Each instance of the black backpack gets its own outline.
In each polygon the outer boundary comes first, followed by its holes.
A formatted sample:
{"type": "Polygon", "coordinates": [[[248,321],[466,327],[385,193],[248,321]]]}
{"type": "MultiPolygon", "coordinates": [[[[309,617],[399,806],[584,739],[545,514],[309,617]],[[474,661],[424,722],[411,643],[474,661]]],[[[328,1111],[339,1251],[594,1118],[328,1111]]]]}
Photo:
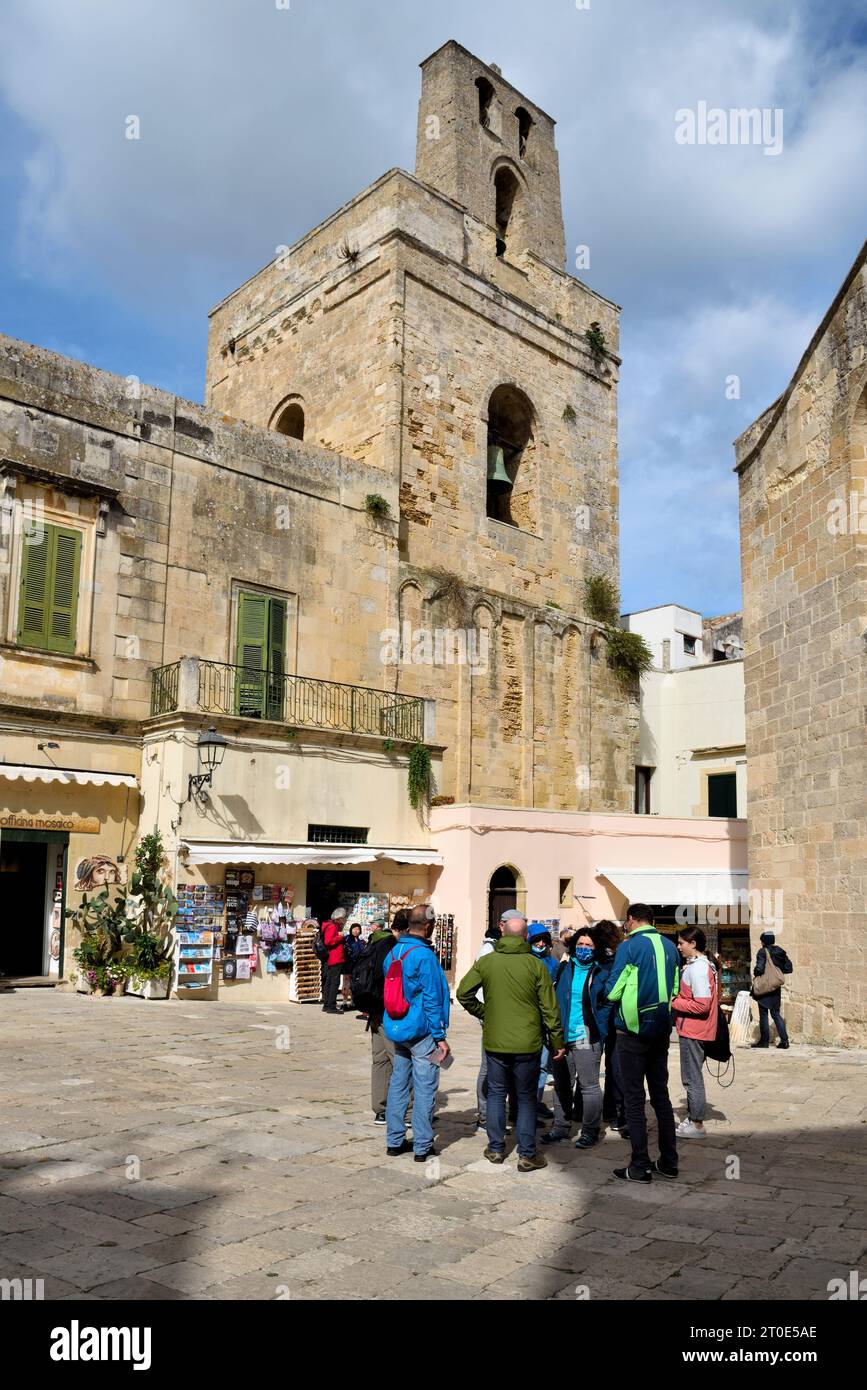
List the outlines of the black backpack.
{"type": "Polygon", "coordinates": [[[722,1009],[718,1007],[717,1012],[717,1024],[716,1035],[714,1039],[703,1042],[705,1057],[726,1064],[732,1057],[728,1021],[722,1009]]]}
{"type": "Polygon", "coordinates": [[[722,1087],[727,1088],[733,1084],[735,1077],[735,1060],[731,1051],[728,1021],[722,1009],[718,1007],[716,1037],[711,1041],[704,1041],[702,1045],[704,1050],[706,1066],[710,1075],[715,1076],[709,1065],[710,1060],[718,1063],[715,1078],[722,1087]]]}
{"type": "Polygon", "coordinates": [[[323,964],[327,963],[331,948],[325,943],[324,931],[321,926],[317,929],[313,944],[314,951],[319,961],[323,964]]]}
{"type": "Polygon", "coordinates": [[[395,944],[394,940],[385,939],[375,942],[368,942],[356,959],[351,973],[351,987],[353,1001],[360,1011],[380,1015],[384,1012],[384,986],[383,965],[385,957],[395,944]]]}

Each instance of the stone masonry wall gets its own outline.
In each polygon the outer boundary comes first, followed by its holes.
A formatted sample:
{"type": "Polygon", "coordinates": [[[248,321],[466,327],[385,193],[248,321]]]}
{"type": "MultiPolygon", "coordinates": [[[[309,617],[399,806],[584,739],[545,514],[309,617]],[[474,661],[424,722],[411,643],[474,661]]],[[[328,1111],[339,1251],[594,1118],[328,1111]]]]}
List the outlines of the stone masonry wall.
{"type": "Polygon", "coordinates": [[[864,251],[781,400],[738,441],[744,604],[750,888],[783,890],[784,921],[779,936],[795,963],[785,1005],[794,1039],[862,1045],[867,1037],[867,913],[867,734],[865,730],[867,638],[867,272],[864,251]]]}

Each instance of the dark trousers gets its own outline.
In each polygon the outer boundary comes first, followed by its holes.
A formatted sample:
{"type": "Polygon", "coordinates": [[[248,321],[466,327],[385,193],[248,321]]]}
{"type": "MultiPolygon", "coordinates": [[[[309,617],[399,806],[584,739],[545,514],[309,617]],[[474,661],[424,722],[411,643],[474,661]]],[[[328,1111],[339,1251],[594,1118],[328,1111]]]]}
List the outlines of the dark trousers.
{"type": "Polygon", "coordinates": [[[344,966],[341,964],[326,966],[324,970],[323,995],[323,1007],[331,1009],[336,1007],[344,966]]]}
{"type": "Polygon", "coordinates": [[[781,990],[758,997],[760,1041],[763,1045],[768,1046],[770,1041],[770,1029],[769,1016],[773,1019],[780,1041],[784,1043],[788,1042],[788,1036],[786,1026],[781,1013],[781,990]]]}
{"type": "Polygon", "coordinates": [[[630,1169],[637,1174],[652,1172],[649,1155],[645,1103],[645,1080],[657,1121],[660,1159],[666,1168],[677,1169],[678,1163],[674,1116],[668,1092],[668,1056],[670,1040],[669,1033],[648,1037],[621,1031],[618,1035],[617,1048],[629,1136],[632,1147],[630,1169]]]}
{"type": "Polygon", "coordinates": [[[516,1138],[519,1157],[530,1157],[536,1154],[537,1091],[541,1066],[541,1051],[529,1054],[511,1054],[487,1052],[487,1102],[486,1129],[489,1147],[494,1151],[505,1152],[506,1103],[510,1089],[514,1087],[517,1099],[516,1138]]]}
{"type": "Polygon", "coordinates": [[[606,1122],[616,1122],[624,1118],[624,1102],[620,1076],[620,1068],[616,1049],[617,1035],[613,1031],[606,1040],[604,1047],[605,1074],[603,1098],[603,1117],[606,1122]]]}

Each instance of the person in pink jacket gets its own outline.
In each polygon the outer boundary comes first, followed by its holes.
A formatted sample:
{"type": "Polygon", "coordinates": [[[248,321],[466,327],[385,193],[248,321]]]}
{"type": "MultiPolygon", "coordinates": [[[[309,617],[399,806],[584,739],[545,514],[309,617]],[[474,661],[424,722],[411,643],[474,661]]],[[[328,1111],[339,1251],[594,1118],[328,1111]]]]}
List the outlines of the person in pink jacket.
{"type": "Polygon", "coordinates": [[[718,1013],[718,973],[715,962],[706,954],[707,944],[705,934],[700,927],[688,927],[678,933],[677,947],[684,962],[679,991],[672,1004],[679,1041],[681,1076],[687,1095],[687,1115],[676,1130],[678,1137],[694,1139],[705,1138],[706,1095],[703,1075],[704,1043],[716,1037],[718,1013]]]}

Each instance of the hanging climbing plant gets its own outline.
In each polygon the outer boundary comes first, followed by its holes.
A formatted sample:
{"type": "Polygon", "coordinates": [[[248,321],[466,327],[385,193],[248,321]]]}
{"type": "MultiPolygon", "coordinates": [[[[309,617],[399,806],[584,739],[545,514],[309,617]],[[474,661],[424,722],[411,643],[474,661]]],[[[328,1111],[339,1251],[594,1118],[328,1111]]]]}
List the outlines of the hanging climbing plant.
{"type": "Polygon", "coordinates": [[[652,668],[652,654],[643,637],[638,633],[629,631],[618,626],[606,627],[605,633],[608,665],[614,670],[622,686],[627,689],[633,688],[644,673],[652,668]]]}
{"type": "Polygon", "coordinates": [[[596,367],[601,367],[607,356],[605,334],[598,321],[594,321],[585,332],[585,338],[592,358],[596,367]]]}
{"type": "Polygon", "coordinates": [[[383,518],[390,516],[390,504],[385,498],[378,494],[368,494],[365,499],[365,509],[368,514],[374,517],[383,518]]]}
{"type": "Polygon", "coordinates": [[[642,675],[652,667],[652,654],[642,635],[622,628],[619,622],[619,593],[612,581],[604,574],[586,577],[584,584],[586,609],[589,617],[602,625],[607,649],[607,663],[616,674],[623,689],[631,691],[642,675]]]}
{"type": "Polygon", "coordinates": [[[584,582],[585,602],[586,610],[590,618],[607,626],[617,625],[619,621],[619,595],[616,587],[607,576],[599,574],[587,577],[584,582]]]}
{"type": "Polygon", "coordinates": [[[408,788],[410,804],[416,811],[429,803],[431,788],[431,753],[426,744],[419,742],[414,745],[410,751],[408,770],[408,788]]]}

